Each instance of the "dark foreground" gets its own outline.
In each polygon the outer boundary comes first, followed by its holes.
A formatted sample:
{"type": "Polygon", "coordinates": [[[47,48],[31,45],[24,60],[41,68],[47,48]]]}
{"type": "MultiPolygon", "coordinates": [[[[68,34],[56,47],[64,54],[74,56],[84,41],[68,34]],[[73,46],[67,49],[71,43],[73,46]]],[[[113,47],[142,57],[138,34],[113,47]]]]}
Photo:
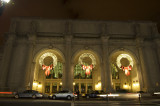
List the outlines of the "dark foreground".
{"type": "Polygon", "coordinates": [[[160,105],[160,98],[152,98],[142,99],[140,102],[138,99],[130,100],[109,100],[109,101],[105,99],[104,100],[96,99],[82,99],[73,101],[71,100],[59,100],[43,99],[22,99],[6,98],[0,98],[0,106],[149,106],[160,105]]]}

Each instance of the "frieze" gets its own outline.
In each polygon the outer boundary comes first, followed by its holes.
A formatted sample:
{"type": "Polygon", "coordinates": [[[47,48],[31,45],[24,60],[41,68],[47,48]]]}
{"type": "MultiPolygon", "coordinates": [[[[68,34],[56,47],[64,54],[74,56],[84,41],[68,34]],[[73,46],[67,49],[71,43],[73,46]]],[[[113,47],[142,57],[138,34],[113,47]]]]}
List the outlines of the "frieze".
{"type": "Polygon", "coordinates": [[[12,23],[10,27],[10,31],[8,32],[24,33],[39,33],[36,35],[41,36],[62,36],[66,36],[69,34],[73,35],[76,37],[81,37],[81,38],[85,37],[89,37],[91,38],[103,36],[107,34],[108,35],[112,38],[133,38],[139,36],[148,37],[155,37],[160,36],[158,33],[157,29],[155,27],[155,23],[146,21],[147,22],[132,21],[134,22],[128,21],[124,22],[116,21],[90,21],[70,20],[55,20],[35,19],[29,18],[31,19],[25,18],[18,18],[16,19],[12,19],[12,23]],[[150,36],[154,34],[156,36],[150,36]]]}

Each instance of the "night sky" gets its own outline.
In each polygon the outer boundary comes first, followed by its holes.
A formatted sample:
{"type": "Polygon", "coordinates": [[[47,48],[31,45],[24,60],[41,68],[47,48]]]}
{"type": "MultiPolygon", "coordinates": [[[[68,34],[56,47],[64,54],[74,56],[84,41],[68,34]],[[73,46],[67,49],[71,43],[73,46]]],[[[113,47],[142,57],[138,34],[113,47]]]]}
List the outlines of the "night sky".
{"type": "Polygon", "coordinates": [[[0,17],[0,42],[4,41],[2,35],[9,30],[10,21],[12,17],[40,17],[50,19],[63,19],[84,20],[110,20],[117,21],[138,20],[146,20],[155,22],[159,23],[158,26],[159,28],[160,20],[160,0],[11,0],[10,4],[6,4],[2,14],[0,17]]]}

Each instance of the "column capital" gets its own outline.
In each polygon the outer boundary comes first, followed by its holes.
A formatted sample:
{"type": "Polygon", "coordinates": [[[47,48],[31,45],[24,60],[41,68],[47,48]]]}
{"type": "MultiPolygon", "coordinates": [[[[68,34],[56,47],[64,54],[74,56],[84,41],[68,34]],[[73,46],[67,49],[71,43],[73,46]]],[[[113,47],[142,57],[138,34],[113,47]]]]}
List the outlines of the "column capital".
{"type": "Polygon", "coordinates": [[[30,26],[30,32],[28,33],[35,34],[37,31],[38,22],[34,21],[31,21],[30,26]]]}
{"type": "Polygon", "coordinates": [[[65,38],[66,42],[71,42],[73,38],[73,35],[70,34],[68,35],[69,34],[65,35],[65,38]]]}
{"type": "Polygon", "coordinates": [[[101,41],[104,43],[108,42],[110,37],[108,36],[101,36],[101,41]]]}
{"type": "Polygon", "coordinates": [[[136,40],[136,44],[138,48],[142,48],[143,47],[144,39],[143,37],[137,37],[136,40]]]}
{"type": "Polygon", "coordinates": [[[28,40],[31,41],[35,41],[37,37],[36,34],[30,33],[28,35],[27,33],[28,40]]]}

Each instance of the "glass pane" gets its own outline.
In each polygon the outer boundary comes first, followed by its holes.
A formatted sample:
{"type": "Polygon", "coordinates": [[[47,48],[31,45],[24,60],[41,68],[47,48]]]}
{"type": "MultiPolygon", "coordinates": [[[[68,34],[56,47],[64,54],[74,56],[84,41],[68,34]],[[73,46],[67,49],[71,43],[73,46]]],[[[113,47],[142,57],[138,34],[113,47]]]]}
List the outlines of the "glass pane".
{"type": "Polygon", "coordinates": [[[50,93],[50,86],[45,86],[45,93],[50,93]]]}
{"type": "Polygon", "coordinates": [[[81,93],[85,93],[85,84],[83,82],[81,85],[81,93]]]}
{"type": "Polygon", "coordinates": [[[45,88],[45,93],[50,93],[50,83],[46,83],[45,88]]]}
{"type": "Polygon", "coordinates": [[[79,83],[75,83],[74,90],[76,93],[79,89],[79,83]]]}
{"type": "Polygon", "coordinates": [[[62,91],[62,87],[63,86],[59,85],[59,91],[62,91]]]}
{"type": "Polygon", "coordinates": [[[88,90],[87,88],[87,93],[91,93],[92,91],[92,84],[87,84],[88,90]]]}
{"type": "Polygon", "coordinates": [[[57,91],[57,83],[53,83],[52,89],[52,93],[56,93],[57,91]]]}

